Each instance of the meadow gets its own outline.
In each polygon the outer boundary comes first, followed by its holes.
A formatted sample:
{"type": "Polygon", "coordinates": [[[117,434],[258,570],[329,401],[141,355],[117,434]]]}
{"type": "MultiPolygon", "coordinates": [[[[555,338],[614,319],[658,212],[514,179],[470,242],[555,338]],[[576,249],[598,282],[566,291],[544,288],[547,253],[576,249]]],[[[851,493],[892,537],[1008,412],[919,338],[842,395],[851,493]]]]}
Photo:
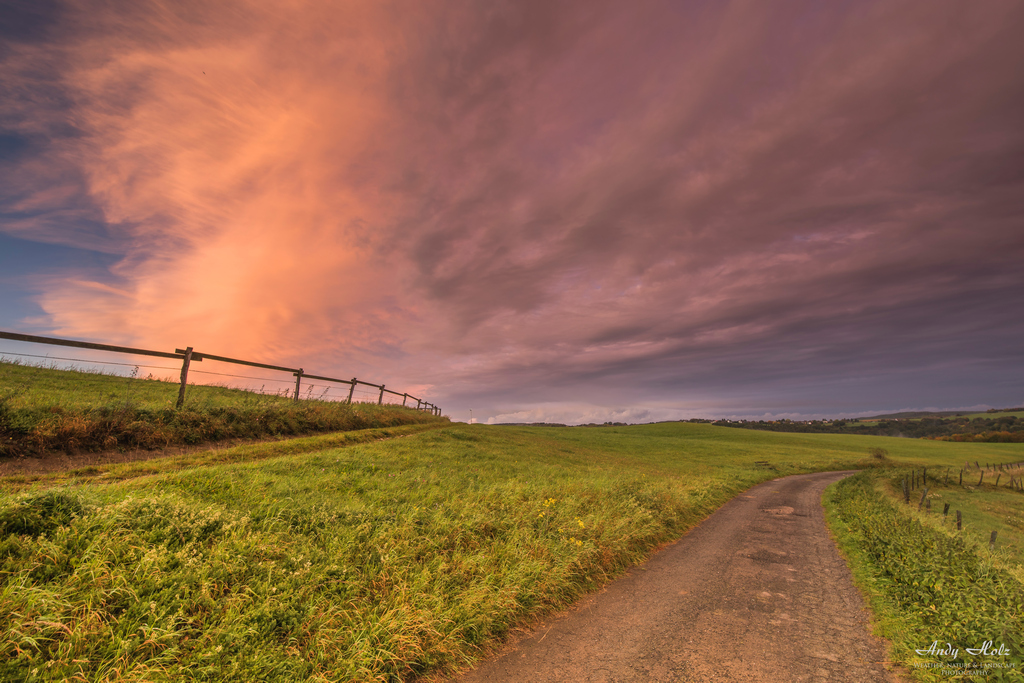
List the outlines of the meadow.
{"type": "Polygon", "coordinates": [[[464,424],[402,427],[389,439],[344,445],[331,434],[218,451],[214,461],[200,453],[141,464],[96,466],[82,472],[0,481],[0,678],[14,680],[305,680],[396,681],[454,671],[485,654],[510,633],[596,589],[703,519],[732,496],[761,481],[794,473],[862,467],[885,473],[892,466],[953,467],[969,459],[1009,463],[1023,458],[1018,444],[968,444],[876,437],[766,432],[682,423],[595,428],[503,427],[464,424]],[[889,450],[885,461],[870,456],[875,446],[889,450]]]}
{"type": "Polygon", "coordinates": [[[286,395],[269,394],[215,386],[189,385],[184,406],[176,410],[179,384],[151,378],[127,377],[0,362],[0,456],[44,455],[48,453],[132,449],[152,449],[170,446],[191,445],[234,439],[254,439],[415,424],[447,424],[447,419],[402,406],[318,400],[311,394],[296,402],[286,395]]]}

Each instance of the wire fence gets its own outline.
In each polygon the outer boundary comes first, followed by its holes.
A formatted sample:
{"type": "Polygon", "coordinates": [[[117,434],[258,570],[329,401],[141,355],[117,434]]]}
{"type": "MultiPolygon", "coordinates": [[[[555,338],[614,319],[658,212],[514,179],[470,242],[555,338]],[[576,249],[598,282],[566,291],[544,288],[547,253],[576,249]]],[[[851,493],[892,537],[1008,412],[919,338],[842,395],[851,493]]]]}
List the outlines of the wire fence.
{"type": "MultiPolygon", "coordinates": [[[[178,360],[182,365],[138,363],[4,351],[2,355],[103,365],[141,368],[178,373],[180,383],[177,407],[181,407],[184,403],[189,374],[264,382],[259,392],[290,396],[295,400],[308,399],[344,401],[350,403],[370,403],[400,405],[441,415],[441,408],[421,398],[386,388],[384,384],[375,384],[354,378],[342,379],[309,374],[302,368],[293,368],[197,352],[191,347],[168,352],[0,331],[0,339],[37,344],[43,344],[105,352],[178,360]],[[192,364],[200,362],[217,363],[291,374],[291,378],[266,376],[269,372],[247,371],[243,374],[195,368],[192,364]]],[[[173,373],[168,379],[173,381],[173,373]]]]}

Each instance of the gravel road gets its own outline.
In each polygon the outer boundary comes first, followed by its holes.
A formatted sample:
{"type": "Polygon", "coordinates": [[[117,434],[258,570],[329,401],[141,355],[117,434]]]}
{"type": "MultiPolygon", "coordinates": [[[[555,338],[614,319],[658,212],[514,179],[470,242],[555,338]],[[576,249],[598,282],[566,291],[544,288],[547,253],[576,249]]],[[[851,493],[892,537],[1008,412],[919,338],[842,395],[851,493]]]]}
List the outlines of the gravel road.
{"type": "Polygon", "coordinates": [[[835,681],[866,683],[898,680],[881,664],[886,658],[885,643],[869,634],[867,609],[825,526],[820,498],[825,487],[853,472],[834,472],[792,476],[761,484],[736,497],[679,540],[598,593],[544,623],[504,651],[454,680],[464,683],[584,681],[759,682],[777,683],[835,681]]]}

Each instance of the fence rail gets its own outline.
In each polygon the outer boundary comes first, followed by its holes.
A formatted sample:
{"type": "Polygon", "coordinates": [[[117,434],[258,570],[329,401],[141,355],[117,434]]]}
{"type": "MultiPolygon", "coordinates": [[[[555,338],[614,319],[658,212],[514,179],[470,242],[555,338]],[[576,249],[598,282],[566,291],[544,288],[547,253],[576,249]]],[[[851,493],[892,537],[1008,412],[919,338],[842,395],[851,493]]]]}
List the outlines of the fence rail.
{"type": "Polygon", "coordinates": [[[351,404],[357,384],[379,390],[377,404],[382,404],[385,393],[403,397],[402,406],[412,407],[410,401],[416,401],[416,410],[431,411],[435,415],[441,415],[441,408],[422,399],[409,394],[388,389],[384,385],[367,382],[355,378],[341,379],[305,373],[304,368],[293,368],[197,352],[191,347],[175,349],[174,353],[112,345],[0,331],[0,338],[15,341],[71,347],[127,354],[177,359],[182,361],[177,409],[184,404],[189,369],[192,362],[202,362],[203,359],[291,373],[295,378],[294,400],[299,400],[302,379],[310,379],[349,385],[349,392],[346,401],[351,404]]]}

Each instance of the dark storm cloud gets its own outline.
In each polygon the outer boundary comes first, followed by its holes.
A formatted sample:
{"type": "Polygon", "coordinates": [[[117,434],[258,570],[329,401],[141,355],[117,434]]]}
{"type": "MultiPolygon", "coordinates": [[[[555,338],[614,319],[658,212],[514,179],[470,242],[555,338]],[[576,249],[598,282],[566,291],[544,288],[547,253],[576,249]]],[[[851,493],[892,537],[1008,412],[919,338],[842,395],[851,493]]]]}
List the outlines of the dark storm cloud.
{"type": "MultiPolygon", "coordinates": [[[[638,17],[607,11],[600,24],[582,26],[565,52],[530,39],[529,24],[520,18],[510,39],[492,41],[486,29],[471,49],[447,61],[480,66],[460,74],[463,89],[448,83],[436,111],[454,111],[454,121],[429,157],[445,186],[415,251],[424,287],[456,318],[451,351],[487,355],[482,346],[496,347],[483,384],[529,384],[533,401],[553,383],[574,387],[626,376],[659,395],[686,378],[721,386],[756,385],[786,377],[825,376],[868,364],[925,367],[960,357],[967,364],[993,355],[1004,357],[1021,333],[1024,242],[1024,93],[1021,7],[1010,3],[969,8],[955,3],[886,3],[828,6],[790,3],[784,7],[736,3],[679,15],[659,6],[638,17]],[[469,113],[492,125],[484,135],[466,124],[469,113]]],[[[546,28],[575,24],[571,8],[544,19],[546,28]]]]}

